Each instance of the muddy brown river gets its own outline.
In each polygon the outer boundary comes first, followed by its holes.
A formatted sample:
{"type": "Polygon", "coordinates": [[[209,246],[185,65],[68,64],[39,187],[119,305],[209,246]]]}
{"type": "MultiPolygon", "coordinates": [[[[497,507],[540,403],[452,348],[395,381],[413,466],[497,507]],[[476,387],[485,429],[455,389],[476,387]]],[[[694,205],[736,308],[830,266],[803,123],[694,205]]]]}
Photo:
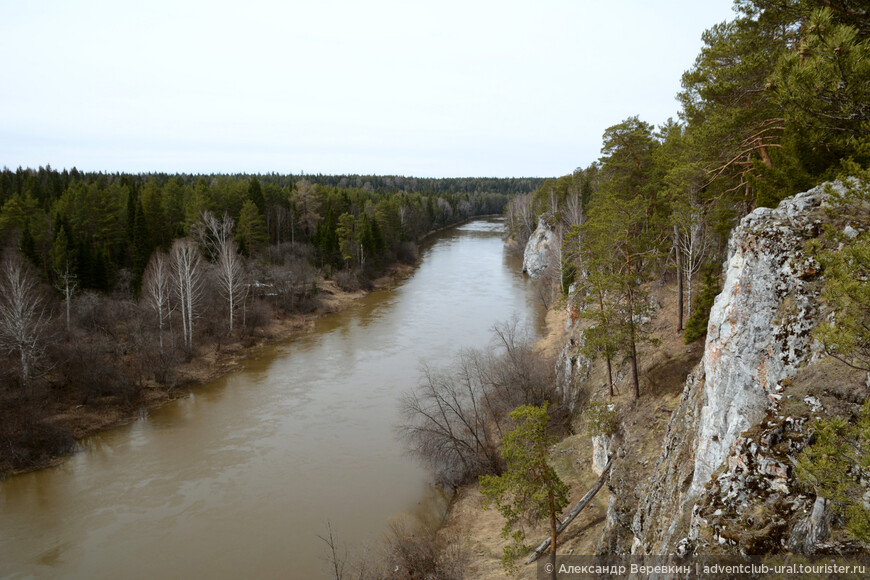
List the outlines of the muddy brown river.
{"type": "Polygon", "coordinates": [[[311,333],[265,350],[245,362],[238,372],[193,390],[189,395],[130,424],[83,441],[80,451],[60,466],[0,481],[0,578],[327,578],[326,547],[320,539],[329,521],[338,540],[351,554],[375,543],[395,518],[410,518],[421,526],[439,522],[448,498],[429,484],[427,474],[408,457],[394,434],[400,394],[418,382],[420,361],[444,364],[460,346],[485,346],[491,339],[491,325],[517,315],[539,333],[543,313],[530,281],[522,276],[520,263],[504,253],[499,219],[474,221],[433,237],[422,250],[420,267],[390,290],[374,292],[349,309],[321,319],[311,333]]]}

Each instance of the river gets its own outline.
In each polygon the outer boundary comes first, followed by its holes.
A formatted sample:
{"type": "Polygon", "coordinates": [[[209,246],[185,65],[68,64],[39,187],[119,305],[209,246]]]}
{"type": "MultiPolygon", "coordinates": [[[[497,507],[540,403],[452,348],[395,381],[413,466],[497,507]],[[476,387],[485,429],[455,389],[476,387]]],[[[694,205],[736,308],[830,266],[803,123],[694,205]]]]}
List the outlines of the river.
{"type": "Polygon", "coordinates": [[[329,521],[338,541],[352,553],[374,544],[392,520],[405,514],[423,523],[440,520],[448,498],[428,484],[427,474],[404,453],[394,434],[400,394],[418,382],[420,361],[444,365],[461,346],[485,346],[491,339],[491,325],[517,315],[540,334],[543,311],[518,261],[504,252],[499,218],[474,221],[433,236],[422,249],[420,266],[392,289],[373,292],[345,311],[322,318],[311,333],[269,348],[246,360],[239,371],[191,391],[189,395],[132,423],[84,440],[80,451],[62,465],[0,481],[0,577],[127,578],[236,578],[247,577],[326,578],[325,545],[319,538],[329,521]]]}

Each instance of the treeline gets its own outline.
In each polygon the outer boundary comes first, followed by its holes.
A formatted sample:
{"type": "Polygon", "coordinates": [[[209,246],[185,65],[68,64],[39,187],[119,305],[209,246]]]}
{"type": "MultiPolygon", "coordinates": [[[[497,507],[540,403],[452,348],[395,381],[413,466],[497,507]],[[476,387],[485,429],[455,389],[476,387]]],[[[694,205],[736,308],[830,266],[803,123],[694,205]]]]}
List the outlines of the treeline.
{"type": "Polygon", "coordinates": [[[374,271],[392,262],[424,233],[478,214],[500,213],[511,192],[531,191],[533,180],[423,180],[368,177],[357,187],[362,178],[318,176],[323,185],[305,178],[294,181],[292,176],[201,176],[153,174],[135,175],[57,171],[49,168],[5,170],[0,174],[0,238],[5,246],[17,244],[50,281],[55,279],[54,271],[70,260],[82,287],[105,291],[119,284],[121,271],[129,271],[131,290],[136,294],[149,256],[157,248],[168,250],[175,239],[186,236],[205,211],[234,220],[241,249],[250,257],[261,250],[288,242],[311,245],[318,265],[341,269],[353,266],[374,271]]]}
{"type": "Polygon", "coordinates": [[[708,29],[703,36],[704,45],[693,66],[683,75],[679,121],[669,119],[657,128],[633,115],[605,130],[600,159],[560,179],[548,180],[530,195],[514,198],[506,209],[508,234],[522,243],[528,238],[542,215],[563,242],[552,276],[565,293],[574,284],[573,300],[581,316],[592,320],[580,347],[586,355],[606,359],[609,372],[612,360],[628,360],[636,397],[639,393],[637,346],[648,337],[644,322],[650,320],[651,308],[646,282],[675,277],[678,283],[676,328],[690,341],[704,334],[731,228],[756,207],[774,207],[781,199],[838,177],[858,174],[870,164],[870,7],[854,0],[735,0],[736,18],[708,29]]]}

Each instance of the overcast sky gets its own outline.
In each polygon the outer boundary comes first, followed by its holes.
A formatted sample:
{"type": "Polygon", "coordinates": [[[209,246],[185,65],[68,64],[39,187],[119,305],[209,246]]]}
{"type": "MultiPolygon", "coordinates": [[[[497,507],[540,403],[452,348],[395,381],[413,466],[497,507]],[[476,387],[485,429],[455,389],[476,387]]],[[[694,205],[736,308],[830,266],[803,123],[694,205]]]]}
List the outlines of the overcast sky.
{"type": "Polygon", "coordinates": [[[733,17],[732,0],[631,0],[419,1],[410,0],[222,1],[153,0],[130,2],[0,0],[0,167],[36,166],[134,172],[392,174],[423,176],[559,176],[598,158],[603,130],[634,114],[656,125],[677,114],[681,73],[692,65],[706,28],[733,17]]]}

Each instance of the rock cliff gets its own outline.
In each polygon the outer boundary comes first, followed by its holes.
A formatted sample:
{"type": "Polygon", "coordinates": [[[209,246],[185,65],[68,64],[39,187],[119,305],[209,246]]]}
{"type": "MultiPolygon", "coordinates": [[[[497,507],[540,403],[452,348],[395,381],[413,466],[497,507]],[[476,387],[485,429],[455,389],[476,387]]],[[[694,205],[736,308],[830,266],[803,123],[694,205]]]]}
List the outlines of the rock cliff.
{"type": "Polygon", "coordinates": [[[523,272],[528,274],[532,278],[541,278],[550,270],[559,267],[558,261],[559,241],[557,233],[550,224],[552,217],[544,213],[539,219],[535,230],[527,243],[524,251],[523,272]]]}
{"type": "MultiPolygon", "coordinates": [[[[636,442],[654,431],[639,421],[626,425],[611,448],[620,460],[611,472],[609,510],[599,547],[599,552],[681,556],[690,553],[851,552],[859,547],[828,542],[830,514],[823,501],[800,491],[794,472],[794,460],[810,439],[812,418],[853,413],[866,395],[847,385],[861,384],[864,378],[835,364],[814,348],[811,332],[822,316],[818,300],[822,282],[818,264],[804,252],[807,240],[818,235],[829,218],[825,212],[826,190],[821,186],[784,200],[776,209],[759,208],[744,218],[730,236],[723,288],[712,307],[702,360],[688,377],[664,432],[657,460],[634,459],[640,448],[636,442]],[[852,373],[832,383],[825,378],[852,373]]],[[[588,371],[588,362],[564,355],[561,364],[576,377],[588,371]]]]}
{"type": "MultiPolygon", "coordinates": [[[[685,524],[698,527],[699,519],[687,523],[686,518],[696,509],[703,494],[711,489],[711,476],[724,465],[726,473],[717,480],[722,485],[741,460],[745,469],[748,462],[739,458],[742,447],[749,445],[754,453],[760,446],[752,447],[743,433],[761,422],[768,413],[774,413],[791,376],[814,356],[810,344],[810,331],[817,321],[818,266],[803,253],[806,240],[818,234],[825,214],[820,210],[825,196],[821,186],[783,201],[776,209],[759,208],[743,219],[730,238],[724,285],[711,310],[703,360],[686,385],[680,406],[675,412],[650,484],[658,491],[642,501],[633,521],[639,552],[659,554],[678,550],[675,542],[697,537],[697,530],[690,533],[685,524]],[[684,534],[675,535],[682,522],[684,534]]],[[[759,474],[774,490],[788,492],[788,468],[780,462],[753,455],[759,474]]],[[[744,493],[730,488],[721,493],[744,493]]]]}
{"type": "Polygon", "coordinates": [[[795,458],[810,441],[811,419],[854,411],[865,396],[854,388],[863,378],[820,354],[812,343],[811,330],[821,319],[818,299],[821,283],[818,265],[803,252],[808,239],[818,235],[826,218],[824,185],[785,200],[775,209],[759,208],[742,220],[731,236],[724,285],[712,308],[703,358],[686,383],[679,406],[672,415],[659,458],[648,481],[632,521],[633,553],[646,554],[730,553],[757,554],[787,551],[801,553],[847,553],[864,549],[853,542],[828,542],[830,517],[823,499],[802,494],[794,473],[795,458]]]}

